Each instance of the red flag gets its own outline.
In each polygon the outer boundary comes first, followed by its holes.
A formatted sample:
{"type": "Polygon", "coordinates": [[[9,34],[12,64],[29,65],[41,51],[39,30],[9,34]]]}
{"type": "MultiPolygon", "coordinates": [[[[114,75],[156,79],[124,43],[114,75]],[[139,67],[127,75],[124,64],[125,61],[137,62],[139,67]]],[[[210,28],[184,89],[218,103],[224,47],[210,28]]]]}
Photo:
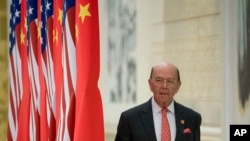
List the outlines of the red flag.
{"type": "Polygon", "coordinates": [[[53,34],[53,49],[54,67],[54,72],[55,86],[56,104],[56,133],[59,133],[58,127],[59,127],[60,112],[60,108],[62,92],[63,69],[62,68],[62,29],[63,11],[63,7],[62,0],[54,0],[54,6],[53,11],[54,15],[53,34]]]}
{"type": "Polygon", "coordinates": [[[98,85],[100,66],[99,27],[98,6],[98,0],[76,0],[76,56],[77,70],[76,103],[75,125],[74,140],[79,141],[83,139],[87,141],[104,141],[104,132],[103,115],[101,95],[99,90],[98,85]]]}
{"type": "MultiPolygon", "coordinates": [[[[21,9],[21,45],[22,63],[22,73],[23,79],[22,77],[23,85],[23,97],[22,99],[20,112],[19,119],[19,127],[29,127],[29,120],[30,115],[29,111],[30,105],[30,83],[28,71],[28,53],[27,34],[27,22],[26,13],[27,9],[26,2],[25,0],[22,0],[21,9]]],[[[27,128],[25,129],[19,130],[17,138],[17,140],[26,140],[30,139],[29,128],[27,128]]]]}

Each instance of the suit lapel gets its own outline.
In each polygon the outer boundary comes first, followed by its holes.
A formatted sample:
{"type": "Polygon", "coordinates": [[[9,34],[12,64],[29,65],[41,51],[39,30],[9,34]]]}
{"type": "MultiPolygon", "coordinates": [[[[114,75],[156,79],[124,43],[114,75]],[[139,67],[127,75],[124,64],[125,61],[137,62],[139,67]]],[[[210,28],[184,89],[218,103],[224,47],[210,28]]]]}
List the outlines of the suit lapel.
{"type": "Polygon", "coordinates": [[[178,103],[175,102],[174,105],[175,103],[175,110],[176,126],[176,137],[175,141],[183,141],[183,137],[184,123],[185,122],[183,112],[179,106],[178,103]]]}
{"type": "Polygon", "coordinates": [[[151,99],[145,104],[145,108],[141,111],[140,110],[139,114],[142,120],[146,133],[147,134],[150,141],[156,141],[155,128],[154,130],[153,116],[152,112],[151,99]]]}

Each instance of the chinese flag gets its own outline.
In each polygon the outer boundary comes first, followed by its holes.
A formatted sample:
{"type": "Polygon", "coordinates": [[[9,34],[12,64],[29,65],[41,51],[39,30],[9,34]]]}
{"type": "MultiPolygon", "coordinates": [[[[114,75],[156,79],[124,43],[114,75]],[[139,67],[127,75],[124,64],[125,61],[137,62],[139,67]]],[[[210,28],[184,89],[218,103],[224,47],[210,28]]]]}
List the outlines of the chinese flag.
{"type": "Polygon", "coordinates": [[[74,139],[76,141],[83,140],[90,141],[104,141],[104,128],[103,119],[102,102],[100,92],[98,87],[98,83],[100,67],[99,27],[98,10],[98,0],[76,0],[76,24],[75,28],[76,44],[76,63],[77,67],[76,94],[76,101],[74,139]]]}
{"type": "Polygon", "coordinates": [[[21,41],[21,49],[22,67],[22,71],[23,91],[22,100],[20,106],[20,110],[18,122],[18,127],[19,125],[17,136],[17,140],[28,140],[30,139],[29,130],[29,124],[30,118],[29,120],[30,114],[29,110],[30,104],[30,86],[28,70],[28,57],[27,38],[27,28],[26,30],[27,23],[25,17],[26,19],[26,13],[27,7],[25,1],[26,0],[22,0],[21,9],[21,33],[20,37],[21,41]],[[26,127],[28,128],[23,128],[22,130],[22,127],[26,127]]]}
{"type": "Polygon", "coordinates": [[[56,104],[56,129],[57,131],[58,127],[60,116],[60,100],[62,93],[62,80],[63,76],[62,61],[62,29],[63,11],[63,5],[62,0],[54,0],[54,4],[53,11],[54,15],[53,34],[53,49],[54,67],[54,72],[55,86],[56,104]]]}

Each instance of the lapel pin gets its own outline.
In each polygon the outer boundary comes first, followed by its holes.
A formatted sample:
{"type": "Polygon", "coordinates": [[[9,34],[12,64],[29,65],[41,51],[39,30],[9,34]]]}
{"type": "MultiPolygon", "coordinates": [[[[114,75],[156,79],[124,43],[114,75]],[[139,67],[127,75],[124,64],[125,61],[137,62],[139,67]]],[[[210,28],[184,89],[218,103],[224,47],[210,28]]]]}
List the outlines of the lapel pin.
{"type": "Polygon", "coordinates": [[[181,120],[181,124],[185,124],[185,120],[181,120]]]}

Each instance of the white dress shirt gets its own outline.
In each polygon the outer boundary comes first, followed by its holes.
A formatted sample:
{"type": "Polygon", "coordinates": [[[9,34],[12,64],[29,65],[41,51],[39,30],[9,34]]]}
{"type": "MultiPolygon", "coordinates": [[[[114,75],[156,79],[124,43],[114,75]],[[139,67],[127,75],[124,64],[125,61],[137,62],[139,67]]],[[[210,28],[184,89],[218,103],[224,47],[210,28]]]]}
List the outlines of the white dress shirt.
{"type": "MultiPolygon", "coordinates": [[[[156,102],[153,96],[152,98],[152,108],[154,124],[156,137],[157,139],[157,141],[161,141],[161,123],[162,119],[161,110],[162,109],[156,102]]],[[[175,115],[174,102],[172,101],[170,105],[167,107],[168,111],[167,114],[168,120],[170,127],[171,137],[171,141],[174,141],[176,136],[176,126],[175,115]]]]}

